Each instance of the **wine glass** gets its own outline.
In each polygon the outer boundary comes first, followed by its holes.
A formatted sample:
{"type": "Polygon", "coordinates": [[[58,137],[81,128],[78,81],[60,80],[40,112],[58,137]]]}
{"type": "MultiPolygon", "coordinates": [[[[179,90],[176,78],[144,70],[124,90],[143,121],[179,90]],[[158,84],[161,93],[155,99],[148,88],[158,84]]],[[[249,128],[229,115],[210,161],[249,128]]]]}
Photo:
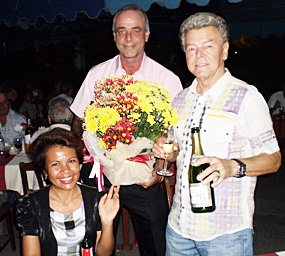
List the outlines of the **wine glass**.
{"type": "Polygon", "coordinates": [[[167,169],[167,160],[166,160],[170,153],[171,154],[174,150],[174,139],[175,139],[174,135],[174,131],[173,127],[169,127],[166,135],[166,139],[162,147],[163,147],[164,153],[164,168],[161,170],[157,171],[157,174],[163,176],[172,176],[173,174],[173,172],[167,169]]]}
{"type": "Polygon", "coordinates": [[[21,150],[22,146],[22,138],[20,137],[15,138],[13,139],[13,143],[17,150],[17,155],[20,156],[19,154],[21,150]]]}

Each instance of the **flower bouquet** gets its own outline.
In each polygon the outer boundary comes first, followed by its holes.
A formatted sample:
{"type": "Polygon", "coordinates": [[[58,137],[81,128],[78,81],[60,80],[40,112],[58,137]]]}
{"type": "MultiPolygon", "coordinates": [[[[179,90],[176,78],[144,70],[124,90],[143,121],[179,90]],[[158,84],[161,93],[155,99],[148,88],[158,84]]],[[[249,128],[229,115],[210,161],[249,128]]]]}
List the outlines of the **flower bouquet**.
{"type": "Polygon", "coordinates": [[[152,171],[155,160],[150,159],[149,154],[155,139],[163,135],[166,131],[168,126],[173,125],[178,121],[176,110],[171,108],[171,101],[169,93],[160,85],[154,82],[139,81],[135,81],[132,76],[123,76],[119,77],[109,77],[97,81],[95,85],[95,96],[94,101],[85,109],[84,130],[83,137],[88,150],[97,162],[99,162],[104,168],[104,173],[113,185],[128,185],[149,182],[152,177],[152,171]]]}

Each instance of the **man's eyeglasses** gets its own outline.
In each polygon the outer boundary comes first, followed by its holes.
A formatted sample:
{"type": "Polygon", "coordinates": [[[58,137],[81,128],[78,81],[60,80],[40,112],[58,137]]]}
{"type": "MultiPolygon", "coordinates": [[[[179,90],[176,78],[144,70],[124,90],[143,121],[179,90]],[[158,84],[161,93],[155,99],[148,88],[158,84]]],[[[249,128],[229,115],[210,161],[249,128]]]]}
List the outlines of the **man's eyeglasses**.
{"type": "Polygon", "coordinates": [[[9,101],[8,103],[8,100],[6,100],[1,102],[0,101],[0,105],[8,105],[9,101]]]}

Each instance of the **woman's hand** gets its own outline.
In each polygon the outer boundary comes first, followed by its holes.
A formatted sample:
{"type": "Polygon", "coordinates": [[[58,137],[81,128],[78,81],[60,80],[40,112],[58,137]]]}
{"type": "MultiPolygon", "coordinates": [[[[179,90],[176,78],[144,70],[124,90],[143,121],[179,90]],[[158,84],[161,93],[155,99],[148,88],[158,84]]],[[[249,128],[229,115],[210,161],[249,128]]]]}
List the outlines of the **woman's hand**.
{"type": "Polygon", "coordinates": [[[108,194],[103,195],[100,200],[98,207],[101,220],[102,224],[108,224],[113,223],[113,221],[120,207],[119,194],[119,192],[120,186],[116,186],[112,185],[108,193],[108,194]]]}
{"type": "Polygon", "coordinates": [[[112,185],[108,193],[101,197],[98,207],[99,211],[100,219],[101,217],[102,231],[97,231],[96,246],[96,250],[95,248],[96,255],[111,255],[115,245],[115,240],[113,232],[113,221],[118,212],[120,207],[119,196],[119,192],[120,186],[116,186],[112,185]]]}

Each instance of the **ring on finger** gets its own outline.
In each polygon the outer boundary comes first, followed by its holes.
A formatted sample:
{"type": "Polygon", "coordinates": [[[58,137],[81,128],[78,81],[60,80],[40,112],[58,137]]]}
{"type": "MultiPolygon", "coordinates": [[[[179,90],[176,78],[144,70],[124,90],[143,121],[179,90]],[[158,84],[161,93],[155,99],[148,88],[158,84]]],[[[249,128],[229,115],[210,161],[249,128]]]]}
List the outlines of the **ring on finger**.
{"type": "Polygon", "coordinates": [[[219,177],[220,175],[220,170],[215,170],[215,171],[218,175],[219,177]]]}

